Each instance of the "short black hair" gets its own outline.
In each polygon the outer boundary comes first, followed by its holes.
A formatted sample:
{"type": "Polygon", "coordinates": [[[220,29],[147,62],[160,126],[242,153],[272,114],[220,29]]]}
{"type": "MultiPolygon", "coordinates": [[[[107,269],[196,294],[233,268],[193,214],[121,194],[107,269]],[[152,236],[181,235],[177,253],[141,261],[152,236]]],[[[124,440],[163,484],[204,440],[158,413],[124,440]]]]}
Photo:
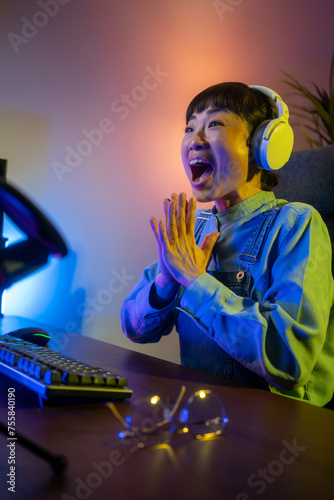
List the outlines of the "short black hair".
{"type": "MultiPolygon", "coordinates": [[[[196,113],[200,113],[209,107],[213,107],[219,109],[227,109],[244,119],[248,126],[249,130],[251,136],[258,125],[264,121],[278,117],[277,109],[273,101],[263,93],[240,82],[224,82],[209,87],[201,92],[193,98],[188,107],[186,113],[186,123],[188,123],[191,116],[196,113]]],[[[269,191],[278,184],[279,176],[274,172],[261,169],[261,189],[269,191]]],[[[255,166],[256,171],[260,170],[259,167],[255,166]]],[[[252,168],[254,176],[254,164],[252,168]]]]}

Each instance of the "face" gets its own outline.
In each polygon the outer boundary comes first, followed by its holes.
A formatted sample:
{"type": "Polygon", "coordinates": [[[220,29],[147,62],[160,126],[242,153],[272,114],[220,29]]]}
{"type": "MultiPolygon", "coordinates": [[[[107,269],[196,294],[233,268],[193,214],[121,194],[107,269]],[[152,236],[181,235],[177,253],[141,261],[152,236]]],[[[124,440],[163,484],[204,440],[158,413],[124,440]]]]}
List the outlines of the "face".
{"type": "Polygon", "coordinates": [[[249,148],[248,143],[249,133],[246,122],[236,114],[226,109],[217,109],[209,107],[202,112],[194,114],[188,121],[181,147],[181,157],[186,174],[192,187],[193,195],[200,202],[216,201],[216,205],[227,200],[239,200],[245,197],[247,186],[249,148]]]}

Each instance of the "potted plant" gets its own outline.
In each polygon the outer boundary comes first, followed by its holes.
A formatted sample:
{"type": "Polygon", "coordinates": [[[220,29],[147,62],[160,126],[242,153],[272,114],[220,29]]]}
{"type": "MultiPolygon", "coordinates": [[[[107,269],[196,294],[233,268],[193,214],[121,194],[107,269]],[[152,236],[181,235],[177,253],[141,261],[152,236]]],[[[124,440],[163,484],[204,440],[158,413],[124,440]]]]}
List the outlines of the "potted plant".
{"type": "Polygon", "coordinates": [[[334,73],[334,53],[333,53],[330,70],[329,81],[329,93],[325,89],[321,89],[314,83],[312,83],[315,89],[313,93],[304,86],[299,83],[296,79],[286,72],[282,73],[289,79],[282,81],[297,91],[297,95],[302,96],[307,99],[310,105],[309,107],[304,107],[296,105],[291,106],[298,111],[291,111],[291,115],[295,116],[303,120],[297,124],[301,125],[302,132],[310,148],[322,146],[334,143],[334,83],[333,79],[334,73]],[[311,138],[308,131],[313,133],[311,138]]]}

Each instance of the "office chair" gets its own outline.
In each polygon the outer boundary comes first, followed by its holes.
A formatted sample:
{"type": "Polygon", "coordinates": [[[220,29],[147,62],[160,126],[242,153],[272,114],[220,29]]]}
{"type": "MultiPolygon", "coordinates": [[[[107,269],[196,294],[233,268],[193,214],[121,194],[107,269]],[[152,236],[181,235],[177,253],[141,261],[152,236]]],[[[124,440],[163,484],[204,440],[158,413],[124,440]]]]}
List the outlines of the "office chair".
{"type": "MultiPolygon", "coordinates": [[[[288,162],[279,171],[280,178],[278,186],[274,188],[274,192],[277,198],[286,200],[306,203],[311,205],[318,210],[327,226],[332,244],[332,252],[334,247],[334,144],[328,146],[293,152],[288,162]]],[[[334,397],[325,407],[334,410],[334,397]]],[[[332,258],[332,272],[334,276],[334,263],[332,258]]]]}
{"type": "Polygon", "coordinates": [[[334,144],[332,145],[301,151],[293,152],[289,160],[279,171],[280,178],[278,186],[274,190],[276,197],[281,199],[306,203],[312,205],[322,216],[328,228],[333,248],[334,244],[334,144]]]}

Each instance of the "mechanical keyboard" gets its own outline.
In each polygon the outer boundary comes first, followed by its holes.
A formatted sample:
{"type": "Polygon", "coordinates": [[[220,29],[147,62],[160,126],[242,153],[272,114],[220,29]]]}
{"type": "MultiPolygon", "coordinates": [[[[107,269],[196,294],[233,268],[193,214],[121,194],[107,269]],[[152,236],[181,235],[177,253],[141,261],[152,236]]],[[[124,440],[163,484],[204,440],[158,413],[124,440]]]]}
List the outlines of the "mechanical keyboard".
{"type": "Polygon", "coordinates": [[[73,404],[93,401],[130,398],[132,391],[127,387],[127,382],[125,378],[99,367],[89,365],[80,361],[65,356],[47,347],[43,347],[10,335],[0,336],[0,372],[19,384],[29,389],[38,395],[41,406],[48,404],[61,404],[65,402],[73,404]]]}

